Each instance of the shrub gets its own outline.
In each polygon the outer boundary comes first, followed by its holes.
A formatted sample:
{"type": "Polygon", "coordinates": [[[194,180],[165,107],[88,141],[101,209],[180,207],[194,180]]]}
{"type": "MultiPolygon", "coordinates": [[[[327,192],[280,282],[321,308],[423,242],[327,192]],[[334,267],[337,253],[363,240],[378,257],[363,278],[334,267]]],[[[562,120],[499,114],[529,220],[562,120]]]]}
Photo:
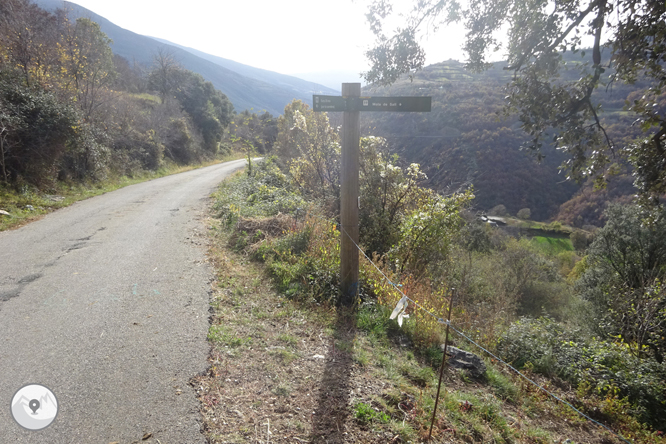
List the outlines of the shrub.
{"type": "Polygon", "coordinates": [[[0,123],[2,142],[2,152],[0,169],[4,179],[11,183],[16,183],[22,180],[38,186],[52,186],[57,177],[60,165],[69,146],[76,146],[77,132],[80,121],[78,113],[74,107],[57,99],[56,95],[39,87],[29,88],[23,85],[21,79],[13,75],[11,70],[0,74],[0,123]]]}
{"type": "Polygon", "coordinates": [[[663,409],[666,402],[666,366],[651,359],[640,359],[632,355],[627,347],[618,343],[582,338],[578,332],[565,330],[562,326],[551,319],[542,317],[538,319],[523,318],[513,324],[501,338],[497,347],[499,355],[518,368],[528,367],[536,372],[551,376],[556,375],[580,387],[586,388],[599,396],[618,396],[627,399],[633,406],[633,413],[642,420],[658,428],[666,426],[666,420],[663,416],[663,409]]]}
{"type": "Polygon", "coordinates": [[[302,224],[287,233],[284,237],[262,243],[255,253],[255,258],[265,261],[270,272],[276,281],[279,290],[291,297],[305,300],[309,299],[337,303],[340,297],[339,280],[340,255],[339,250],[339,232],[333,224],[318,217],[308,216],[302,224]]]}
{"type": "Polygon", "coordinates": [[[588,244],[588,236],[583,232],[578,230],[574,230],[570,235],[570,239],[575,250],[578,251],[583,251],[587,248],[588,244]]]}
{"type": "Polygon", "coordinates": [[[608,223],[598,231],[594,241],[589,248],[585,268],[576,284],[577,291],[595,306],[598,330],[604,334],[618,337],[630,347],[637,356],[651,355],[660,362],[666,360],[666,288],[662,285],[666,280],[666,210],[662,208],[650,215],[638,207],[610,205],[605,213],[608,223]]]}
{"type": "Polygon", "coordinates": [[[525,220],[529,220],[531,216],[531,212],[529,208],[524,208],[520,210],[519,210],[517,214],[517,217],[520,219],[525,220]]]}
{"type": "Polygon", "coordinates": [[[213,209],[219,218],[231,225],[237,222],[240,218],[274,216],[280,213],[285,214],[292,214],[297,217],[304,212],[307,204],[295,190],[287,176],[283,174],[275,164],[274,159],[271,157],[255,164],[253,176],[241,175],[232,180],[223,182],[215,196],[215,202],[213,209]]]}
{"type": "Polygon", "coordinates": [[[494,207],[490,210],[488,212],[489,215],[497,216],[504,217],[502,216],[507,216],[509,215],[507,210],[505,206],[501,204],[494,207]]]}

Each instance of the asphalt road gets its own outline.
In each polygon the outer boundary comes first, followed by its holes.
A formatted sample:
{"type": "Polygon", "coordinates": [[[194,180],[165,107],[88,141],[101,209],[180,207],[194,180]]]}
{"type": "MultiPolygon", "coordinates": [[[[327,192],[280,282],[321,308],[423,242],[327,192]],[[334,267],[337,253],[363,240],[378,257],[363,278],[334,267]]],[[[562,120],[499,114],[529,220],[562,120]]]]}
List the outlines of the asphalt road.
{"type": "Polygon", "coordinates": [[[202,220],[210,194],[224,177],[245,165],[243,159],[134,185],[77,203],[19,229],[0,233],[0,443],[139,443],[146,434],[153,434],[146,442],[166,444],[206,443],[200,429],[198,400],[188,380],[206,370],[209,347],[206,341],[212,271],[205,261],[205,235],[202,220]],[[34,382],[52,389],[60,406],[57,417],[50,426],[37,432],[21,428],[10,415],[10,401],[18,389],[34,382]]]}

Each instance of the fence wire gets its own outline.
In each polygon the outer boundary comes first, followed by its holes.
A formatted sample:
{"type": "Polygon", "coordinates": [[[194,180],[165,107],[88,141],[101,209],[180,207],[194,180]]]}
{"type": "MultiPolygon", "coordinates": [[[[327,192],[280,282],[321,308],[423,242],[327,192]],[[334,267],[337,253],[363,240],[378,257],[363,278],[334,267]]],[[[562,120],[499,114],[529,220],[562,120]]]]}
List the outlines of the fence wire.
{"type": "Polygon", "coordinates": [[[628,444],[632,444],[631,442],[615,432],[607,426],[593,419],[579,410],[570,403],[562,399],[524,374],[502,359],[482,346],[459,330],[444,318],[433,313],[409,297],[399,287],[399,285],[390,280],[365,253],[351,237],[344,228],[340,225],[341,232],[345,234],[361,253],[367,259],[389,284],[405,298],[410,301],[418,308],[434,318],[441,324],[447,325],[455,332],[487,354],[510,369],[521,377],[551,397],[572,409],[582,417],[591,422],[603,428],[619,439],[628,444]]]}

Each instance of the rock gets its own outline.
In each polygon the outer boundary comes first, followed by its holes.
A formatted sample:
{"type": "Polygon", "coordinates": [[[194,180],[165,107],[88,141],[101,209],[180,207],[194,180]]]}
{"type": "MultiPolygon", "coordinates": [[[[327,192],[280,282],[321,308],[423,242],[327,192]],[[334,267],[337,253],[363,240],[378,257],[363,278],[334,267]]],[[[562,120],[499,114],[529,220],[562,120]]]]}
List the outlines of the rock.
{"type": "MultiPolygon", "coordinates": [[[[451,367],[467,371],[471,377],[478,378],[485,374],[486,370],[486,367],[481,358],[476,354],[462,350],[452,346],[447,346],[447,364],[451,367]]],[[[444,347],[442,344],[442,350],[444,347]]]]}
{"type": "Polygon", "coordinates": [[[10,216],[10,213],[4,210],[0,210],[0,215],[3,215],[10,216]]]}
{"type": "Polygon", "coordinates": [[[31,205],[26,205],[25,208],[29,211],[34,211],[34,207],[31,205]]]}

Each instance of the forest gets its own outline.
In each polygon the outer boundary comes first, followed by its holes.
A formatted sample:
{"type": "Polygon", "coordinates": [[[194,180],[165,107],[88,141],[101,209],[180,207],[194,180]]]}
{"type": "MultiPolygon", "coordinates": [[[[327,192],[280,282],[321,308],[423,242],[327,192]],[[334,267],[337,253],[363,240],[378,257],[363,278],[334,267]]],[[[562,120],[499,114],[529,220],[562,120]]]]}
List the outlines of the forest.
{"type": "MultiPolygon", "coordinates": [[[[366,89],[376,95],[432,95],[433,114],[368,115],[361,140],[361,198],[360,221],[361,277],[356,305],[359,324],[383,351],[399,335],[406,334],[419,361],[434,368],[441,357],[442,327],[429,313],[445,316],[453,287],[457,298],[450,314],[462,332],[512,365],[567,391],[576,407],[630,439],[657,443],[666,425],[666,339],[666,214],[663,207],[648,208],[632,204],[632,179],[626,159],[611,166],[604,188],[591,180],[577,184],[557,172],[565,154],[548,144],[538,154],[540,163],[518,148],[527,142],[517,115],[503,113],[507,73],[499,68],[472,75],[456,62],[444,62],[397,81],[390,87],[366,89]],[[388,317],[403,293],[419,303],[423,310],[410,306],[397,323],[388,317]],[[479,217],[485,213],[501,215],[520,229],[494,227],[479,217]],[[535,227],[532,220],[552,221],[535,227]]],[[[282,295],[305,304],[339,307],[339,245],[340,145],[339,126],[301,101],[290,102],[281,116],[234,111],[228,98],[200,75],[183,69],[168,51],[158,51],[149,67],[114,56],[100,26],[87,19],[69,20],[64,12],[47,13],[26,0],[5,0],[0,5],[0,187],[24,194],[31,189],[48,192],[63,184],[101,182],[109,178],[200,162],[233,150],[266,156],[263,162],[249,162],[246,172],[221,186],[213,211],[229,232],[229,244],[240,253],[263,265],[282,295]]],[[[640,83],[597,92],[607,133],[616,140],[630,140],[640,135],[625,107],[640,94],[640,83]]],[[[454,423],[465,441],[548,442],[547,435],[510,430],[489,421],[482,433],[466,421],[447,416],[438,428],[454,423]]],[[[512,383],[495,381],[497,398],[534,415],[512,383]]],[[[405,436],[423,436],[425,420],[414,418],[405,436]]],[[[666,108],[665,95],[656,96],[655,109],[666,108]]],[[[387,412],[405,421],[396,411],[400,404],[384,406],[387,412]]],[[[564,62],[576,65],[575,54],[564,62]]]]}

